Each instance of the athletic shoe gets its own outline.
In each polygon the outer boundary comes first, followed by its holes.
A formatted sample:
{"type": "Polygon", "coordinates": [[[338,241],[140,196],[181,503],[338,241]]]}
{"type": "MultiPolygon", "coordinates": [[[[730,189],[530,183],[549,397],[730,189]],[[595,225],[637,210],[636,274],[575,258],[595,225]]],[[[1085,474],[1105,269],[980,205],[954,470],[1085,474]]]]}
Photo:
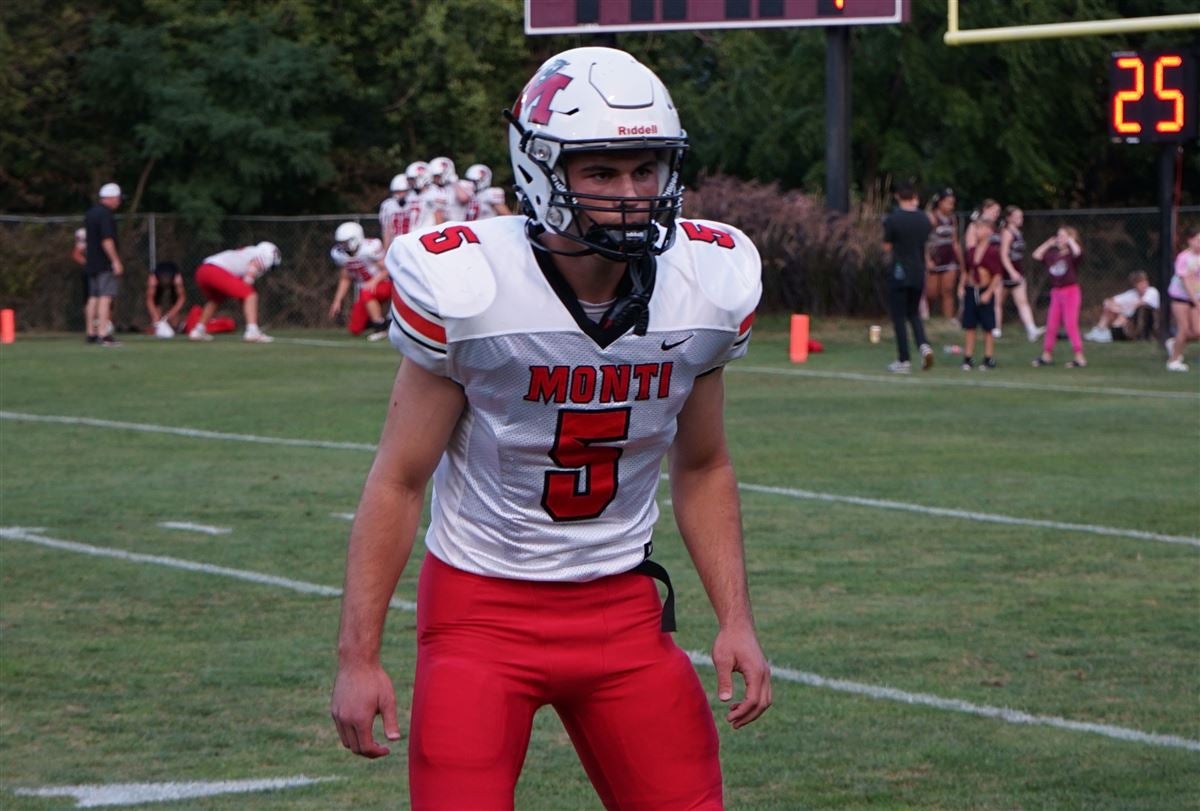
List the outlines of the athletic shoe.
{"type": "Polygon", "coordinates": [[[191,341],[212,341],[213,337],[209,334],[207,332],[204,326],[201,324],[194,327],[189,333],[187,338],[191,341]]]}
{"type": "Polygon", "coordinates": [[[1049,366],[1053,365],[1053,362],[1045,360],[1040,357],[1033,359],[1031,365],[1034,367],[1042,367],[1049,366]]]}
{"type": "Polygon", "coordinates": [[[979,368],[982,371],[993,370],[997,368],[997,365],[994,359],[989,357],[990,358],[985,358],[979,368]]]}
{"type": "Polygon", "coordinates": [[[889,364],[887,368],[890,372],[898,374],[910,374],[912,369],[910,361],[900,361],[896,360],[889,364]]]}
{"type": "Polygon", "coordinates": [[[1002,331],[1000,327],[997,327],[991,330],[992,338],[999,339],[1002,337],[1002,331]]]}
{"type": "Polygon", "coordinates": [[[264,333],[256,326],[252,327],[247,327],[243,335],[243,341],[253,343],[268,343],[273,342],[274,338],[264,333]]]}
{"type": "Polygon", "coordinates": [[[1189,371],[1189,366],[1182,360],[1170,361],[1166,365],[1166,370],[1174,372],[1185,372],[1189,371]]]}
{"type": "Polygon", "coordinates": [[[119,347],[123,344],[111,335],[104,335],[99,341],[99,345],[106,347],[119,347]]]}
{"type": "Polygon", "coordinates": [[[974,363],[970,358],[966,358],[962,363],[960,368],[964,371],[970,371],[974,369],[974,363]]]}
{"type": "Polygon", "coordinates": [[[1027,332],[1027,336],[1030,343],[1035,342],[1045,333],[1045,327],[1036,327],[1032,330],[1027,332]]]}
{"type": "Polygon", "coordinates": [[[1088,332],[1084,337],[1088,341],[1099,343],[1110,343],[1113,341],[1112,334],[1110,329],[1103,329],[1097,327],[1088,332]]]}
{"type": "Polygon", "coordinates": [[[86,344],[100,344],[100,337],[97,335],[87,335],[85,341],[86,344]]]}
{"type": "Polygon", "coordinates": [[[922,359],[922,369],[927,370],[931,368],[934,364],[934,352],[931,346],[927,344],[921,344],[920,348],[920,352],[922,359]]]}
{"type": "Polygon", "coordinates": [[[1071,369],[1078,368],[1086,368],[1088,364],[1085,361],[1083,362],[1075,360],[1071,360],[1064,364],[1065,368],[1071,369]]]}
{"type": "Polygon", "coordinates": [[[373,332],[367,335],[367,341],[374,342],[385,340],[389,337],[389,330],[385,328],[373,332]]]}

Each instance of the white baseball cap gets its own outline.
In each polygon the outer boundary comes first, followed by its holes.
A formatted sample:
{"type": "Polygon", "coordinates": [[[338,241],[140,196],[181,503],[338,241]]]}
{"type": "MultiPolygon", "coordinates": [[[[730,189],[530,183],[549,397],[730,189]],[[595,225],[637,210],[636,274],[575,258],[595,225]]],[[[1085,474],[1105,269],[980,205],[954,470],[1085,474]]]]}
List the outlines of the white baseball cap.
{"type": "Polygon", "coordinates": [[[110,182],[105,184],[100,188],[98,197],[102,198],[121,197],[122,193],[119,185],[112,182],[110,182]]]}

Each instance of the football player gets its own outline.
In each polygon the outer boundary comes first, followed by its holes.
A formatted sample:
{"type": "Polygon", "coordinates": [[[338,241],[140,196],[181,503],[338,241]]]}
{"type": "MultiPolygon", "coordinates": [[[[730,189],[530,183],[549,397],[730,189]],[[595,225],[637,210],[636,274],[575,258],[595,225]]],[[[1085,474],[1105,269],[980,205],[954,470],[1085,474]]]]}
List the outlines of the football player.
{"type": "Polygon", "coordinates": [[[228,297],[241,301],[245,323],[243,340],[253,343],[269,343],[275,339],[261,331],[258,322],[258,296],[254,286],[257,279],[281,262],[281,254],[272,242],[264,241],[256,245],[223,251],[205,258],[196,271],[195,281],[206,301],[198,323],[189,331],[188,338],[194,341],[213,341],[205,326],[228,297]]]}
{"type": "Polygon", "coordinates": [[[470,199],[469,195],[458,179],[453,161],[449,157],[439,156],[428,162],[432,182],[431,187],[431,194],[437,213],[436,224],[453,221],[462,221],[465,217],[466,207],[470,199]]]}
{"type": "Polygon", "coordinates": [[[466,221],[486,219],[496,216],[506,216],[512,213],[506,205],[503,189],[492,186],[492,171],[487,165],[475,164],[466,169],[464,182],[468,190],[469,198],[464,217],[466,221]]]}
{"type": "Polygon", "coordinates": [[[406,210],[407,214],[401,234],[406,234],[414,230],[445,221],[440,202],[442,195],[433,183],[429,164],[424,161],[417,161],[410,164],[406,169],[409,185],[409,191],[406,198],[407,204],[406,210]]]}
{"type": "Polygon", "coordinates": [[[402,173],[394,176],[390,183],[390,196],[381,203],[379,210],[379,219],[382,237],[382,246],[385,251],[390,245],[395,236],[405,232],[404,223],[406,216],[406,199],[409,189],[408,175],[402,173]]]}
{"type": "Polygon", "coordinates": [[[389,601],[411,552],[427,481],[433,476],[432,512],[418,586],[417,651],[408,751],[412,808],[511,808],[536,709],[549,704],[558,713],[605,808],[718,809],[723,807],[717,733],[708,699],[690,659],[673,641],[674,597],[666,571],[651,558],[661,461],[667,456],[675,519],[720,626],[712,648],[717,694],[734,729],[756,720],[771,703],[769,667],[757,639],[748,593],[737,488],[723,427],[723,366],[745,353],[761,288],[761,264],[755,247],[738,229],[715,222],[679,220],[682,191],[678,170],[688,141],[666,88],[650,70],[622,51],[592,47],[569,50],[549,60],[527,84],[510,114],[509,144],[523,215],[429,228],[394,241],[386,260],[394,284],[392,342],[403,354],[376,458],[364,487],[349,541],[336,679],[330,708],[344,746],[368,758],[389,753],[371,732],[377,714],[389,741],[399,741],[395,693],[379,658],[389,601]],[[733,672],[742,674],[744,694],[734,701],[733,672]],[[654,577],[668,585],[662,604],[654,577]]]}
{"type": "Polygon", "coordinates": [[[340,269],[340,278],[329,311],[329,318],[335,318],[341,312],[343,301],[352,284],[355,291],[348,327],[350,334],[357,336],[370,326],[368,340],[377,340],[387,337],[387,319],[384,315],[383,306],[391,302],[392,286],[383,263],[384,254],[381,239],[365,238],[362,226],[356,222],[345,222],[335,230],[335,243],[329,255],[340,269]]]}

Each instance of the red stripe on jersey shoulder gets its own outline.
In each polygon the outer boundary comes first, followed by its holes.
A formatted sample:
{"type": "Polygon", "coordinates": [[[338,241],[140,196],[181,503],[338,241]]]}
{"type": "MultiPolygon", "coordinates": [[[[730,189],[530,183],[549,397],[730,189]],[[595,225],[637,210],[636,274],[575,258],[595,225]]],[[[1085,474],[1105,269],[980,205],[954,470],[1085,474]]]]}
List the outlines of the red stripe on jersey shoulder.
{"type": "Polygon", "coordinates": [[[446,331],[444,327],[429,320],[416,311],[403,299],[398,291],[394,291],[392,297],[395,308],[400,317],[416,332],[433,341],[444,344],[447,340],[446,331]]]}
{"type": "Polygon", "coordinates": [[[741,323],[738,330],[738,335],[740,336],[745,334],[750,329],[755,317],[755,312],[751,312],[741,323]]]}

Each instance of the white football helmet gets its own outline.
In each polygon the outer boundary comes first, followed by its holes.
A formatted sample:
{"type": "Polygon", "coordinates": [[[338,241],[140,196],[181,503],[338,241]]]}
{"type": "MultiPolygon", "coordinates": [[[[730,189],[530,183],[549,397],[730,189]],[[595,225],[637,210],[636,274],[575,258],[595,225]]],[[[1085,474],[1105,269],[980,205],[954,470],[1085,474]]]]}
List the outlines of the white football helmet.
{"type": "Polygon", "coordinates": [[[256,255],[264,271],[269,268],[275,267],[281,263],[281,255],[279,249],[274,243],[267,241],[262,241],[255,246],[256,251],[256,255]]]}
{"type": "Polygon", "coordinates": [[[350,256],[356,255],[364,240],[364,231],[360,223],[354,222],[345,222],[337,227],[335,234],[335,244],[350,256]]]}
{"type": "Polygon", "coordinates": [[[428,187],[432,179],[430,173],[429,164],[424,161],[414,161],[407,166],[405,171],[409,184],[409,189],[419,192],[428,187]]]}
{"type": "Polygon", "coordinates": [[[547,230],[585,246],[583,253],[595,252],[612,259],[629,260],[661,253],[674,242],[675,220],[681,209],[683,193],[678,171],[688,142],[669,92],[655,74],[629,54],[614,48],[586,47],[564,51],[545,62],[524,89],[508,113],[510,154],[521,205],[534,229],[547,230]],[[562,156],[572,152],[655,149],[658,159],[659,194],[652,198],[621,198],[589,197],[582,203],[568,186],[562,156]],[[650,218],[647,223],[642,207],[639,217],[601,228],[581,213],[602,208],[611,211],[616,200],[649,204],[650,218]]]}
{"type": "Polygon", "coordinates": [[[493,177],[491,169],[487,166],[482,164],[475,164],[467,168],[464,174],[465,180],[471,182],[476,192],[481,191],[491,186],[493,177]]]}
{"type": "Polygon", "coordinates": [[[397,194],[405,192],[409,189],[409,183],[406,174],[401,173],[394,176],[390,183],[390,190],[392,194],[397,194]]]}
{"type": "Polygon", "coordinates": [[[440,156],[432,159],[429,163],[429,170],[432,176],[433,182],[439,186],[451,184],[457,180],[454,163],[449,157],[440,156]]]}

